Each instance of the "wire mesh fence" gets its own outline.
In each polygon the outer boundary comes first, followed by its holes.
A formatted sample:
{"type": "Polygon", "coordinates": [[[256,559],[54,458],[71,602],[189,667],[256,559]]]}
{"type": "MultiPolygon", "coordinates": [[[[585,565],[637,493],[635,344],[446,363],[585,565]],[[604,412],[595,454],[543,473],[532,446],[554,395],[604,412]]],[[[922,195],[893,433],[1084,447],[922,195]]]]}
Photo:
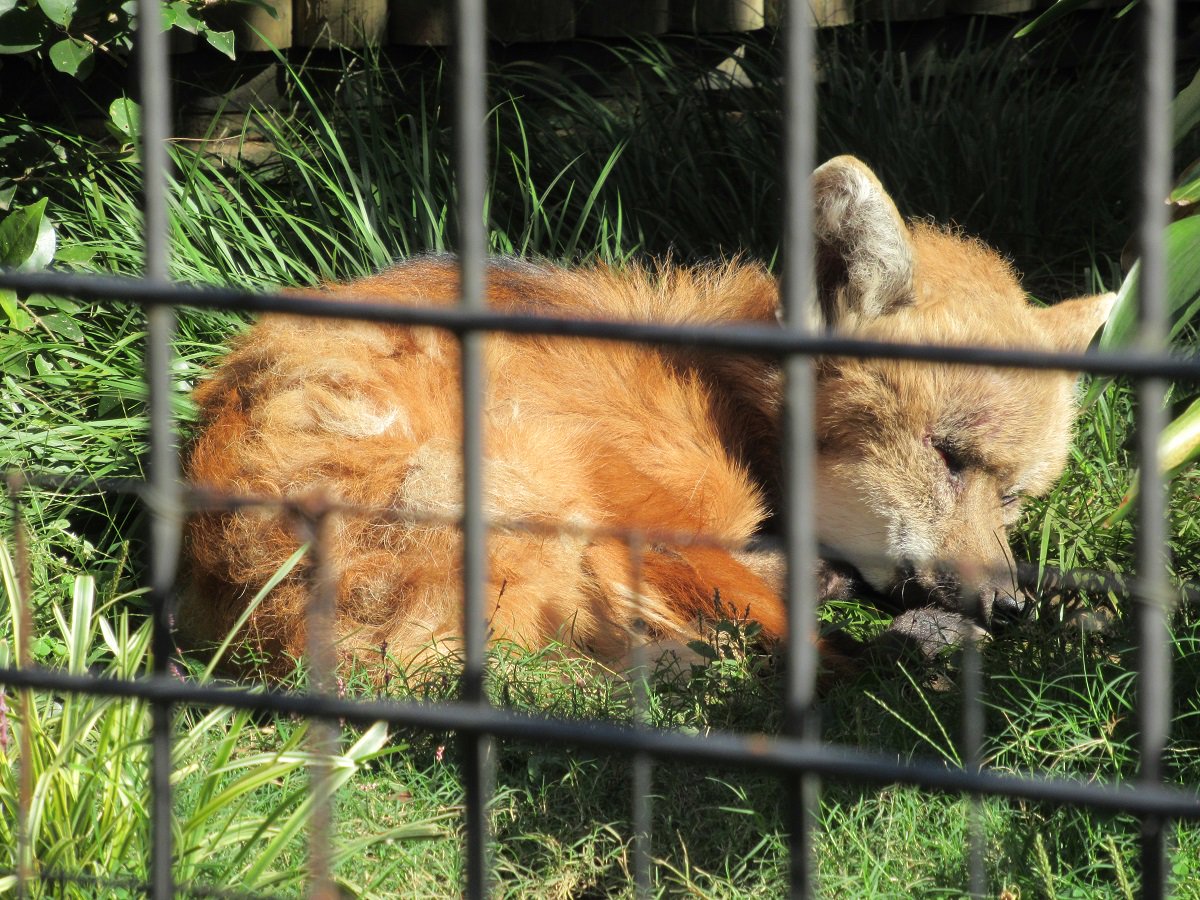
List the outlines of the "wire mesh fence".
{"type": "MultiPolygon", "coordinates": [[[[1194,792],[1165,784],[1163,756],[1170,729],[1169,585],[1164,560],[1166,511],[1163,485],[1153,476],[1167,380],[1200,380],[1200,359],[1166,351],[1164,197],[1169,193],[1173,7],[1169,0],[1142,0],[1143,139],[1139,251],[1142,259],[1141,338],[1132,350],[1089,354],[885,343],[811,332],[805,324],[814,273],[799,262],[812,258],[810,175],[815,158],[812,33],[804,14],[786,18],[784,257],[792,262],[782,285],[785,320],[782,329],[748,326],[713,328],[521,316],[488,309],[485,303],[486,57],[483,2],[462,0],[457,3],[456,108],[461,303],[455,308],[430,308],[185,286],[170,282],[166,144],[170,117],[165,39],[156,28],[139,31],[145,206],[145,275],[139,279],[45,273],[0,273],[0,288],[139,303],[147,313],[146,363],[151,426],[147,481],[95,486],[138,493],[150,511],[147,570],[153,621],[153,670],[148,677],[125,679],[39,668],[26,651],[0,677],[26,712],[34,691],[144,700],[150,706],[152,837],[148,882],[55,871],[35,864],[24,829],[35,791],[23,766],[20,790],[16,887],[21,894],[67,884],[153,896],[241,896],[237,890],[176,883],[173,838],[173,754],[177,707],[223,707],[311,719],[309,788],[315,810],[308,832],[308,891],[313,898],[338,896],[329,858],[335,788],[330,765],[338,722],[454,732],[461,743],[465,800],[465,895],[486,897],[492,881],[488,808],[493,796],[495,740],[521,739],[630,755],[633,878],[638,895],[651,893],[654,840],[650,802],[657,764],[723,764],[774,772],[787,795],[791,894],[808,897],[817,892],[814,841],[822,778],[910,786],[971,796],[969,890],[982,897],[986,888],[980,797],[1005,797],[1132,815],[1140,820],[1142,895],[1159,898],[1168,892],[1168,823],[1200,819],[1200,801],[1194,792]],[[968,641],[959,675],[962,694],[962,765],[912,760],[823,741],[816,716],[818,663],[815,644],[818,552],[814,520],[813,356],[824,355],[1126,375],[1138,379],[1138,454],[1143,463],[1138,512],[1138,575],[1114,585],[1112,575],[1095,575],[1136,601],[1139,626],[1139,776],[1131,783],[1063,779],[1043,773],[1007,774],[988,769],[982,759],[982,674],[977,648],[968,641]],[[765,354],[782,359],[785,373],[782,536],[789,610],[784,724],[781,735],[687,734],[650,728],[645,684],[635,685],[633,724],[569,721],[524,714],[489,704],[486,688],[486,539],[492,529],[569,529],[565,524],[486,521],[483,474],[484,337],[497,333],[619,341],[765,354]],[[448,519],[463,535],[464,667],[459,700],[435,703],[346,698],[337,691],[333,620],[336,593],[325,553],[332,516],[347,514],[387,518],[396,511],[344,507],[336,503],[214,494],[182,485],[171,405],[174,316],[177,308],[230,309],[434,327],[453,333],[461,344],[463,514],[448,519]],[[190,682],[170,670],[174,647],[172,613],[183,519],[187,513],[242,506],[284,508],[312,548],[307,691],[263,691],[190,682]]],[[[28,485],[55,483],[52,477],[26,473],[9,477],[20,571],[26,567],[20,509],[28,485]]],[[[641,546],[665,536],[618,527],[610,532],[628,544],[631,592],[639,594],[641,546]]],[[[23,580],[18,633],[31,633],[28,579],[23,580]]],[[[140,0],[143,22],[157,15],[156,0],[140,0]]],[[[21,729],[21,759],[29,759],[29,729],[21,729]]],[[[673,539],[701,544],[706,537],[674,535],[673,539]]],[[[633,671],[647,671],[645,656],[634,659],[633,671]]]]}

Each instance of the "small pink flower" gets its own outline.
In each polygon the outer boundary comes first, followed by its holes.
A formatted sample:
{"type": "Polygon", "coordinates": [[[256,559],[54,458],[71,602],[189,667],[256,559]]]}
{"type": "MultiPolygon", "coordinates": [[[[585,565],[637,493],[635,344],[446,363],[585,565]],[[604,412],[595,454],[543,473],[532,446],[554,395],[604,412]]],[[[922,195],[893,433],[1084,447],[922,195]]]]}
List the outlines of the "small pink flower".
{"type": "Polygon", "coordinates": [[[438,763],[442,763],[445,749],[444,745],[439,745],[436,749],[435,754],[435,758],[438,763]]]}

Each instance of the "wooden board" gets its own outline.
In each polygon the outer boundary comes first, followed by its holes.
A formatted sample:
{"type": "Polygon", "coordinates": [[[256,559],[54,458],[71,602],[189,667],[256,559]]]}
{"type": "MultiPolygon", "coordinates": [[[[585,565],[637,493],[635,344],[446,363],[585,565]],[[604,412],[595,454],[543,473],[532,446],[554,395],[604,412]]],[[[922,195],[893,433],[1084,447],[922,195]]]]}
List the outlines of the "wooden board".
{"type": "Polygon", "coordinates": [[[759,29],[765,25],[764,0],[671,0],[671,29],[677,31],[696,34],[741,32],[759,29]]]}
{"type": "MultiPolygon", "coordinates": [[[[491,39],[507,43],[539,42],[673,32],[698,34],[743,32],[778,24],[788,0],[488,0],[488,32],[491,39]]],[[[277,14],[252,3],[229,4],[214,12],[213,24],[236,30],[238,52],[342,44],[361,48],[365,43],[447,46],[454,42],[452,7],[447,0],[266,0],[277,14]]],[[[816,27],[838,26],[857,21],[909,21],[953,15],[993,14],[1010,15],[1031,11],[1043,0],[798,0],[816,27]]],[[[1094,0],[1089,6],[1111,7],[1125,0],[1094,0]]]]}
{"type": "Polygon", "coordinates": [[[304,47],[328,47],[340,45],[354,47],[383,43],[387,36],[388,0],[294,0],[294,45],[304,47]]]}
{"type": "Polygon", "coordinates": [[[452,43],[454,23],[449,3],[426,0],[390,0],[389,38],[395,44],[445,46],[452,43]]]}
{"type": "Polygon", "coordinates": [[[588,37],[612,37],[641,34],[662,34],[668,30],[670,23],[670,0],[576,0],[576,35],[588,37]]]}
{"type": "Polygon", "coordinates": [[[229,24],[220,26],[232,28],[235,33],[235,47],[237,52],[267,51],[273,49],[287,49],[293,45],[293,35],[294,21],[292,0],[264,0],[271,8],[267,9],[257,5],[247,4],[227,5],[221,10],[222,18],[229,24]]]}

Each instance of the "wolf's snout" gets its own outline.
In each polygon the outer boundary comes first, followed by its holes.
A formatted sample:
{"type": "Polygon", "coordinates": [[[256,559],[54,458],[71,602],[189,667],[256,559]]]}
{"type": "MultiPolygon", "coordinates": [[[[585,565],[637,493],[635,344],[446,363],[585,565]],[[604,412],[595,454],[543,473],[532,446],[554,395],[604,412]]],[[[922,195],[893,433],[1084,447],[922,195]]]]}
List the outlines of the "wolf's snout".
{"type": "Polygon", "coordinates": [[[977,573],[965,573],[942,568],[927,571],[909,564],[899,572],[893,594],[901,607],[908,610],[935,607],[966,616],[991,630],[1012,625],[1020,621],[1031,607],[1028,596],[1004,573],[992,579],[980,578],[977,573]],[[964,575],[975,575],[969,579],[964,575]]]}

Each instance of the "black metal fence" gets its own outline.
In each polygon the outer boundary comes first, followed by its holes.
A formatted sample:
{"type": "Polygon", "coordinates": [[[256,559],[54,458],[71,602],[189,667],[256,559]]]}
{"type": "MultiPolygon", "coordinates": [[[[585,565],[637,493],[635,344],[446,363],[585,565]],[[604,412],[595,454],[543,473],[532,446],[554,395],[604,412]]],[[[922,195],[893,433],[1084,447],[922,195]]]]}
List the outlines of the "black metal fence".
{"type": "MultiPolygon", "coordinates": [[[[787,17],[785,88],[785,257],[793,262],[783,285],[786,322],[781,331],[747,326],[716,329],[519,317],[484,307],[485,41],[483,0],[459,0],[456,63],[461,302],[457,309],[425,309],[188,287],[170,282],[167,211],[168,60],[163,32],[151,27],[138,31],[145,185],[145,273],[142,278],[0,273],[0,287],[143,304],[148,314],[146,361],[151,423],[148,481],[136,487],[152,511],[148,566],[153,616],[153,674],[132,681],[33,668],[27,656],[0,673],[0,682],[27,696],[31,689],[144,699],[153,706],[151,883],[125,887],[158,898],[173,897],[171,752],[176,704],[214,705],[304,716],[319,724],[311,739],[315,750],[328,749],[338,720],[454,731],[462,741],[466,795],[466,896],[481,897],[489,893],[488,822],[493,738],[520,738],[631,754],[633,769],[634,872],[643,895],[650,885],[649,788],[654,761],[748,765],[777,773],[788,793],[792,895],[809,897],[815,890],[813,842],[820,778],[909,785],[935,791],[1020,798],[1137,816],[1141,823],[1142,895],[1161,898],[1167,890],[1167,824],[1172,820],[1200,820],[1200,797],[1163,783],[1163,756],[1170,725],[1169,589],[1163,551],[1166,541],[1165,486],[1153,475],[1167,379],[1200,379],[1200,359],[1166,352],[1164,198],[1170,190],[1174,7],[1172,0],[1143,0],[1141,213],[1138,245],[1142,262],[1140,339],[1130,351],[1080,354],[884,344],[806,332],[803,313],[812,274],[796,262],[811,258],[809,175],[814,161],[812,32],[803,14],[787,17]],[[815,630],[817,550],[811,497],[813,390],[811,357],[817,353],[1080,371],[1137,378],[1139,453],[1142,475],[1138,512],[1137,579],[1132,581],[1139,631],[1139,774],[1132,783],[1080,782],[1041,776],[1000,774],[980,766],[979,747],[967,747],[960,769],[938,761],[900,762],[893,756],[822,742],[815,720],[816,650],[807,636],[815,630]],[[492,707],[485,694],[484,544],[487,528],[482,506],[482,336],[489,332],[555,335],[769,353],[785,359],[785,531],[789,628],[785,727],[779,736],[720,734],[700,736],[599,722],[556,721],[492,707]],[[184,512],[215,501],[182,487],[170,405],[174,309],[180,307],[282,312],[439,327],[457,334],[462,346],[465,668],[461,700],[436,704],[341,699],[331,688],[333,654],[328,623],[334,599],[319,561],[327,508],[296,509],[309,525],[317,557],[309,651],[312,688],[306,693],[266,693],[183,682],[167,671],[173,648],[170,612],[184,512]]],[[[336,896],[329,867],[330,803],[317,765],[312,788],[321,799],[310,832],[311,897],[336,896]]],[[[980,673],[977,653],[968,645],[962,670],[966,734],[980,733],[980,673]]],[[[981,827],[975,815],[970,870],[971,892],[984,893],[981,827]]],[[[141,22],[155,21],[158,0],[140,0],[141,22]]],[[[21,815],[29,809],[30,785],[22,775],[21,815]]],[[[33,876],[20,852],[19,886],[33,876]]],[[[27,588],[20,628],[29,628],[27,588]]],[[[257,502],[218,497],[216,503],[257,502]]]]}

